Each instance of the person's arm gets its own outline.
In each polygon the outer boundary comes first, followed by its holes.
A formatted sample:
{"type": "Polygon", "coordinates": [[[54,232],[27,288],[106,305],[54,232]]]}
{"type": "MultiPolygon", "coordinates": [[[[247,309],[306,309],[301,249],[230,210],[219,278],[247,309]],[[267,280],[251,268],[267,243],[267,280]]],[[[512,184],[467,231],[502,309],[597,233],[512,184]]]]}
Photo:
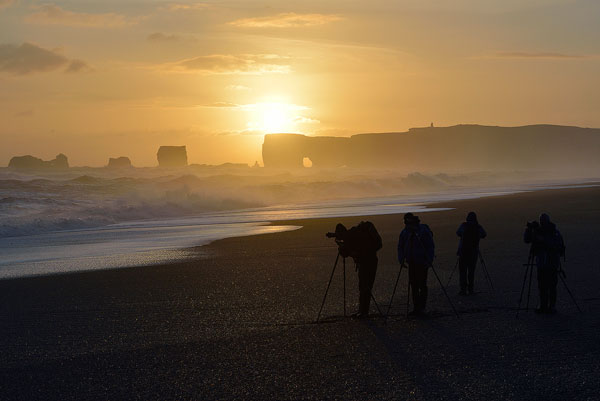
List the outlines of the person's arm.
{"type": "Polygon", "coordinates": [[[482,239],[486,238],[487,234],[484,228],[480,225],[479,226],[479,237],[482,239]]]}
{"type": "Polygon", "coordinates": [[[532,231],[530,228],[526,228],[525,232],[524,233],[524,242],[528,244],[531,243],[532,243],[533,239],[532,231]]]}
{"type": "Polygon", "coordinates": [[[433,264],[433,262],[435,254],[435,247],[433,238],[433,234],[429,227],[426,224],[425,227],[423,238],[427,260],[428,260],[429,264],[433,264]]]}
{"type": "Polygon", "coordinates": [[[461,223],[456,232],[456,234],[457,236],[462,238],[462,237],[464,234],[464,229],[465,223],[461,223]]]}

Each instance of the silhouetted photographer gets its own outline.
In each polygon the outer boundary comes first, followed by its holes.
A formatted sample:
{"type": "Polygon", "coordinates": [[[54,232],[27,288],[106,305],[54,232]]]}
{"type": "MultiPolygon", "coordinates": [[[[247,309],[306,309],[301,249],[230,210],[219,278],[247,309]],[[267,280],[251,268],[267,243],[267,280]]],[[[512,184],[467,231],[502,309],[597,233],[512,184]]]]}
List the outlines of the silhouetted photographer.
{"type": "Polygon", "coordinates": [[[433,234],[428,225],[420,223],[419,218],[411,213],[406,213],[404,216],[405,227],[400,234],[398,245],[398,259],[401,265],[407,262],[409,270],[409,284],[412,290],[412,295],[414,308],[410,315],[417,316],[424,315],[428,292],[427,281],[428,269],[432,264],[434,256],[434,247],[433,234]]]}
{"type": "Polygon", "coordinates": [[[334,238],[338,245],[339,253],[343,258],[352,257],[356,264],[356,268],[358,272],[359,286],[359,311],[352,316],[359,318],[366,318],[368,315],[372,293],[371,293],[375,278],[378,264],[377,252],[382,246],[382,240],[375,227],[370,221],[362,221],[358,225],[348,229],[342,224],[337,224],[335,232],[331,233],[326,233],[327,237],[334,238]]]}
{"type": "Polygon", "coordinates": [[[539,223],[536,221],[528,222],[524,235],[524,243],[531,244],[529,264],[533,264],[533,258],[537,267],[537,276],[540,300],[540,306],[534,311],[537,313],[556,313],[555,307],[556,303],[558,276],[561,265],[560,260],[565,254],[565,247],[563,239],[560,233],[556,228],[555,224],[550,221],[550,217],[544,213],[539,217],[539,223]]]}
{"type": "Polygon", "coordinates": [[[461,289],[459,295],[474,294],[474,277],[475,269],[479,255],[479,241],[487,236],[486,232],[478,222],[477,216],[475,212],[469,212],[466,218],[466,221],[461,224],[457,230],[456,234],[460,237],[460,240],[457,252],[459,259],[460,285],[461,289]]]}

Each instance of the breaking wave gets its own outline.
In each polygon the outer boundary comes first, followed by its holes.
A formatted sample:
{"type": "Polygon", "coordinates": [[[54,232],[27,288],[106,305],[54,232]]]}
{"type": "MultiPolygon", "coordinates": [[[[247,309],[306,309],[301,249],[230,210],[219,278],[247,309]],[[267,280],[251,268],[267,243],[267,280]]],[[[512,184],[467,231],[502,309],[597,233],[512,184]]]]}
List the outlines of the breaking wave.
{"type": "Polygon", "coordinates": [[[90,228],[130,221],[191,216],[197,216],[203,213],[309,202],[428,193],[440,193],[458,187],[490,186],[491,182],[502,184],[519,181],[522,177],[516,173],[511,177],[486,173],[463,175],[426,175],[418,173],[402,175],[392,172],[371,172],[348,170],[338,170],[311,172],[272,172],[250,168],[232,172],[213,170],[205,172],[182,170],[177,174],[166,175],[161,169],[128,169],[128,176],[113,176],[105,169],[75,168],[66,173],[50,175],[28,175],[0,168],[0,237],[18,236],[57,231],[90,228]]]}

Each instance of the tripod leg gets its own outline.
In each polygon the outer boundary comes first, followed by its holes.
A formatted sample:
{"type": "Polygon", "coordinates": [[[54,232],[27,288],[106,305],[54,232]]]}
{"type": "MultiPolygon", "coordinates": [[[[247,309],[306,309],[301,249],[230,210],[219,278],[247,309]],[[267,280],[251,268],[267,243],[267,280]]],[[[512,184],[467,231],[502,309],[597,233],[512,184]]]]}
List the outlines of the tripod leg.
{"type": "Polygon", "coordinates": [[[329,289],[333,278],[340,255],[339,252],[338,252],[330,277],[322,302],[316,321],[316,323],[318,323],[320,318],[321,313],[324,306],[329,289]]]}
{"type": "Polygon", "coordinates": [[[483,270],[489,285],[492,290],[494,290],[493,284],[486,265],[482,255],[480,250],[479,252],[479,257],[482,267],[483,270]]]}
{"type": "Polygon", "coordinates": [[[559,276],[561,280],[571,299],[577,308],[580,313],[582,313],[582,311],[576,301],[572,293],[566,283],[565,279],[559,273],[559,276]]]}
{"type": "Polygon", "coordinates": [[[431,265],[432,270],[438,281],[449,303],[457,317],[457,318],[461,318],[460,317],[456,309],[447,293],[447,292],[440,279],[433,265],[431,265]]]}
{"type": "Polygon", "coordinates": [[[347,315],[346,310],[346,259],[344,256],[343,261],[343,303],[344,303],[343,307],[344,313],[344,317],[348,316],[347,315]]]}
{"type": "Polygon", "coordinates": [[[382,312],[375,298],[371,292],[371,298],[375,304],[376,307],[381,317],[382,316],[383,316],[382,312]]]}
{"type": "Polygon", "coordinates": [[[455,272],[456,271],[459,264],[460,257],[457,257],[457,259],[453,270],[447,282],[446,286],[450,286],[449,285],[455,272]]]}
{"type": "Polygon", "coordinates": [[[527,295],[526,311],[528,311],[529,303],[530,299],[531,287],[532,282],[533,266],[533,257],[530,265],[529,278],[528,292],[527,295]]]}
{"type": "MultiPolygon", "coordinates": [[[[461,318],[460,317],[451,300],[447,293],[445,288],[438,275],[433,265],[432,261],[430,261],[430,266],[432,269],[448,301],[451,306],[457,317],[457,318],[461,318]]],[[[425,245],[423,243],[419,235],[417,235],[417,237],[422,248],[426,251],[425,245]]]]}
{"type": "Polygon", "coordinates": [[[392,305],[393,301],[397,288],[398,284],[401,274],[404,265],[402,264],[401,264],[396,281],[394,287],[393,291],[388,307],[387,312],[385,316],[385,322],[387,322],[387,319],[389,315],[392,305]]]}
{"type": "Polygon", "coordinates": [[[406,312],[406,317],[408,320],[409,315],[410,299],[411,284],[410,281],[410,272],[409,274],[409,278],[407,281],[407,293],[406,312]]]}
{"type": "Polygon", "coordinates": [[[518,316],[520,309],[527,280],[527,276],[530,268],[531,268],[531,257],[529,257],[524,276],[523,280],[522,287],[518,304],[516,315],[515,317],[518,318],[518,316]]]}

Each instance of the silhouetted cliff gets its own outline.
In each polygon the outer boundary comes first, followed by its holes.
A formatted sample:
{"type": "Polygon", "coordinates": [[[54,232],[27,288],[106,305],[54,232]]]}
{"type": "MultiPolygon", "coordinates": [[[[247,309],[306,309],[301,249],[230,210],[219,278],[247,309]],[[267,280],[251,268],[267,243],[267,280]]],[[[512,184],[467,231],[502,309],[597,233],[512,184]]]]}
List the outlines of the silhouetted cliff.
{"type": "Polygon", "coordinates": [[[62,153],[57,155],[55,159],[49,161],[45,161],[39,158],[34,157],[30,155],[12,157],[9,163],[8,167],[18,169],[40,170],[49,169],[69,169],[68,158],[62,153]]]}
{"type": "Polygon", "coordinates": [[[186,146],[161,146],[157,153],[157,157],[160,167],[182,167],[187,166],[187,157],[186,146]]]}
{"type": "Polygon", "coordinates": [[[405,168],[411,170],[500,170],[545,169],[551,170],[585,168],[600,168],[600,129],[545,125],[514,127],[502,127],[471,125],[459,125],[448,127],[411,128],[408,132],[360,134],[349,137],[310,137],[292,134],[266,134],[262,150],[264,166],[282,168],[301,167],[303,158],[308,157],[315,167],[341,167],[405,168]]]}

